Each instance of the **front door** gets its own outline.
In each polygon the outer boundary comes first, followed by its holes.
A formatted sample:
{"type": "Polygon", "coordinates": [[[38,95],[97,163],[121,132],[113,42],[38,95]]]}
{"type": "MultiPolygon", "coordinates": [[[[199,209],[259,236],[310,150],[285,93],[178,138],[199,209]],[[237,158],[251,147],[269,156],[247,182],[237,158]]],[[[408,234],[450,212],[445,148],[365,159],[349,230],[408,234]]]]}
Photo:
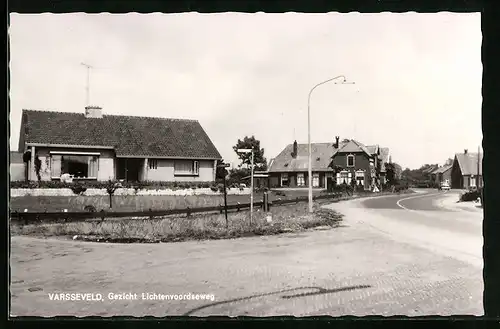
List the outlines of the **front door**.
{"type": "Polygon", "coordinates": [[[118,158],[117,161],[117,174],[116,176],[118,180],[123,180],[132,182],[139,181],[139,173],[142,167],[144,159],[128,158],[118,158]]]}

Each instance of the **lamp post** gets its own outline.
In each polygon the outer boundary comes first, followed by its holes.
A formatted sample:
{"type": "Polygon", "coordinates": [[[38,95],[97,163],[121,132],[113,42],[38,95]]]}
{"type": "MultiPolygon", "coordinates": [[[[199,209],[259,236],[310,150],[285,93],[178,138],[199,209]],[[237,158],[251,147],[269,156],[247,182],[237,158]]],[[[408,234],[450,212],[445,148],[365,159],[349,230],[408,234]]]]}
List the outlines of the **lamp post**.
{"type": "Polygon", "coordinates": [[[354,84],[354,82],[347,82],[345,75],[340,75],[333,78],[326,80],[315,85],[310,91],[308,97],[308,190],[309,208],[309,212],[312,213],[313,211],[313,207],[312,184],[312,157],[311,140],[310,117],[310,101],[312,92],[319,86],[340,78],[342,78],[342,82],[339,84],[354,84]]]}
{"type": "Polygon", "coordinates": [[[240,153],[251,153],[251,191],[250,210],[250,224],[252,223],[253,213],[253,199],[254,181],[254,177],[253,179],[254,171],[254,153],[253,149],[238,149],[237,152],[240,153]]]}

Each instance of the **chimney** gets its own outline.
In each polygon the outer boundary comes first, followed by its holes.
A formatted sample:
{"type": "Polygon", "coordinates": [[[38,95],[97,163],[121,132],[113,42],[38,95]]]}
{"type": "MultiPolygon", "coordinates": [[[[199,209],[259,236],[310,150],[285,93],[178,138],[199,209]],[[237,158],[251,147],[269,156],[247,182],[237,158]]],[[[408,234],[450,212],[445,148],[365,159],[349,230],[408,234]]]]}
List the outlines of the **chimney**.
{"type": "Polygon", "coordinates": [[[298,147],[297,141],[295,140],[293,144],[292,157],[295,158],[297,157],[298,147]]]}
{"type": "Polygon", "coordinates": [[[468,153],[468,149],[464,149],[464,154],[467,154],[468,153]]]}
{"type": "Polygon", "coordinates": [[[86,106],[85,109],[85,117],[88,118],[102,118],[102,108],[98,106],[86,106]]]}
{"type": "Polygon", "coordinates": [[[339,136],[336,136],[335,138],[336,140],[334,145],[336,149],[337,148],[338,150],[339,146],[339,136]]]}

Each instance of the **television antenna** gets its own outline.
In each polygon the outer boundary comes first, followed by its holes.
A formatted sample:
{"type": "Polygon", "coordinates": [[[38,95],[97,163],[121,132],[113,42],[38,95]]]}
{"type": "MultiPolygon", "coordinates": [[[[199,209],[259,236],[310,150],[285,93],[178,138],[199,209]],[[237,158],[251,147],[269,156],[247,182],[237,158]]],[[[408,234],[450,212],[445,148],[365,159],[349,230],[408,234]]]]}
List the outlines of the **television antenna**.
{"type": "Polygon", "coordinates": [[[86,91],[86,99],[87,105],[90,105],[90,70],[94,67],[90,65],[82,62],[81,65],[85,66],[87,70],[87,74],[86,91]]]}

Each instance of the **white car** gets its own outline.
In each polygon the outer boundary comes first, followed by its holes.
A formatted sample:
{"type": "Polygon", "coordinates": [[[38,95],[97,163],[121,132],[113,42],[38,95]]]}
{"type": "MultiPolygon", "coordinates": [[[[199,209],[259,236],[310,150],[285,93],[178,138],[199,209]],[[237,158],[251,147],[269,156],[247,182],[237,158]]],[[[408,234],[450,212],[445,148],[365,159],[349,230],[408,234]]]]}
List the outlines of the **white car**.
{"type": "Polygon", "coordinates": [[[444,182],[440,184],[440,188],[438,189],[443,190],[450,190],[450,185],[446,182],[444,182]]]}

